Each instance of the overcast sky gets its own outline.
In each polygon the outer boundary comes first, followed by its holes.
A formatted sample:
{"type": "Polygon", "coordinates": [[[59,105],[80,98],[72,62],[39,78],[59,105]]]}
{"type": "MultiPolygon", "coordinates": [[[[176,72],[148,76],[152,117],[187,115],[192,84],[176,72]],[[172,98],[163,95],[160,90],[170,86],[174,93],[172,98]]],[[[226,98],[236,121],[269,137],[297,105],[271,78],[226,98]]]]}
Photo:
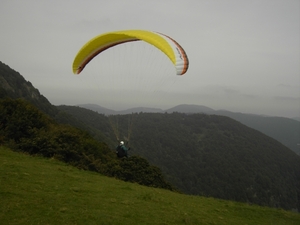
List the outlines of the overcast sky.
{"type": "Polygon", "coordinates": [[[204,105],[216,110],[223,109],[238,112],[290,117],[300,117],[300,4],[300,0],[109,0],[0,0],[0,60],[18,72],[29,81],[54,105],[73,105],[85,103],[93,103],[108,108],[117,110],[140,106],[166,109],[181,104],[191,104],[204,105]],[[81,47],[94,36],[106,32],[127,29],[142,29],[161,32],[171,37],[181,44],[189,57],[190,67],[185,76],[177,76],[174,68],[165,55],[152,46],[144,43],[134,42],[105,51],[90,62],[80,75],[73,75],[72,70],[73,59],[81,47]]]}

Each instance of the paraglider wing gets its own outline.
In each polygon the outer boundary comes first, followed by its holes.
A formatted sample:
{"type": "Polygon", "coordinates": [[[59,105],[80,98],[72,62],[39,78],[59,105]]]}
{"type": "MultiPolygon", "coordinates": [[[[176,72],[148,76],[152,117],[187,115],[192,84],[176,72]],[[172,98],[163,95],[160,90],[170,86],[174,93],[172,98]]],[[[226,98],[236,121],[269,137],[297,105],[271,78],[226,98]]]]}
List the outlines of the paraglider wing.
{"type": "Polygon", "coordinates": [[[189,64],[188,58],[184,50],[176,41],[169,37],[165,35],[160,33],[143,30],[123,30],[125,31],[120,31],[105,33],[95,37],[86,43],[79,51],[74,60],[73,65],[73,73],[78,74],[82,71],[87,64],[96,56],[107,49],[123,43],[135,41],[144,41],[156,47],[166,54],[175,66],[177,75],[183,75],[187,71],[189,64]]]}

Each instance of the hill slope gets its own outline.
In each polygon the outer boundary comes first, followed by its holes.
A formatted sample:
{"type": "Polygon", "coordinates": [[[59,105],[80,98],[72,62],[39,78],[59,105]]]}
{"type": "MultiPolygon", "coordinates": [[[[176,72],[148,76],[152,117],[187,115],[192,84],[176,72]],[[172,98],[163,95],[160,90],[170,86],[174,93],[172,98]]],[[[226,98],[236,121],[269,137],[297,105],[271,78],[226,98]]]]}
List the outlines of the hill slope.
{"type": "Polygon", "coordinates": [[[231,199],[265,205],[287,208],[294,204],[293,208],[300,208],[300,182],[300,157],[277,141],[239,123],[227,117],[196,114],[188,115],[179,113],[169,114],[139,114],[135,128],[132,133],[132,144],[139,152],[143,156],[162,169],[167,175],[172,175],[171,182],[187,193],[206,195],[220,198],[231,199]]]}
{"type": "Polygon", "coordinates": [[[220,110],[215,110],[204,106],[198,105],[194,105],[184,104],[173,107],[164,111],[155,109],[144,108],[134,109],[130,109],[122,111],[113,111],[102,107],[98,105],[85,104],[87,105],[79,105],[81,107],[92,110],[101,114],[110,115],[138,113],[141,112],[147,113],[148,112],[157,112],[165,113],[163,112],[171,113],[175,112],[191,114],[194,113],[202,113],[212,115],[217,115],[226,116],[238,121],[249,127],[257,130],[275,139],[283,144],[295,152],[300,156],[300,149],[299,145],[300,141],[300,121],[293,119],[281,117],[276,117],[257,115],[251,114],[237,113],[228,111],[220,110]]]}
{"type": "Polygon", "coordinates": [[[30,102],[42,111],[48,114],[48,115],[55,116],[58,112],[57,108],[50,103],[47,98],[40,94],[40,93],[30,82],[25,80],[22,75],[12,69],[0,61],[0,98],[9,97],[14,99],[19,98],[25,99],[30,102]]]}
{"type": "Polygon", "coordinates": [[[215,114],[220,115],[227,116],[236,120],[246,125],[247,126],[257,130],[271,137],[280,142],[287,147],[293,151],[300,155],[300,146],[296,144],[300,143],[300,121],[288,118],[280,117],[273,117],[254,115],[248,114],[236,113],[225,111],[216,111],[215,114]]]}
{"type": "Polygon", "coordinates": [[[161,189],[147,188],[136,184],[128,183],[105,177],[93,172],[81,171],[55,160],[35,157],[13,152],[0,146],[0,195],[1,199],[0,210],[0,219],[3,224],[117,224],[129,225],[140,224],[215,224],[258,224],[262,225],[277,224],[300,224],[300,214],[268,208],[208,198],[183,195],[161,189]]]}
{"type": "MultiPolygon", "coordinates": [[[[289,149],[273,139],[261,133],[227,117],[213,115],[173,113],[174,114],[141,113],[129,115],[110,116],[111,120],[117,122],[119,136],[125,138],[128,134],[128,120],[130,119],[133,123],[131,134],[130,143],[132,150],[131,154],[139,154],[146,158],[152,163],[161,168],[169,181],[185,193],[210,196],[271,206],[295,209],[299,208],[300,178],[300,157],[289,149]]],[[[75,108],[70,106],[58,107],[92,126],[97,117],[103,116],[89,110],[75,108]]],[[[111,129],[102,131],[113,136],[111,129]]],[[[95,122],[93,126],[99,126],[95,122]]]]}
{"type": "Polygon", "coordinates": [[[180,105],[167,110],[169,113],[173,112],[190,113],[203,113],[213,115],[217,115],[226,116],[238,121],[271,137],[277,140],[295,152],[300,156],[300,148],[298,144],[300,143],[300,122],[295,119],[280,117],[276,117],[266,116],[251,114],[238,113],[222,110],[214,110],[203,106],[197,105],[180,105]]]}

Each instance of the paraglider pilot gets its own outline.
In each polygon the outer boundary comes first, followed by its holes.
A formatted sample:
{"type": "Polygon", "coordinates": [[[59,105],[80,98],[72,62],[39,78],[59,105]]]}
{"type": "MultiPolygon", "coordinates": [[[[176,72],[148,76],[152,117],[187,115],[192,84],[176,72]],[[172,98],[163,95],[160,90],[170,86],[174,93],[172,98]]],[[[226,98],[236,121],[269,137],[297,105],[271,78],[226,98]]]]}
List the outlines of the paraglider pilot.
{"type": "Polygon", "coordinates": [[[120,141],[119,145],[116,147],[116,153],[119,158],[123,158],[124,157],[128,158],[128,150],[130,150],[130,148],[127,148],[124,143],[124,141],[120,141]]]}

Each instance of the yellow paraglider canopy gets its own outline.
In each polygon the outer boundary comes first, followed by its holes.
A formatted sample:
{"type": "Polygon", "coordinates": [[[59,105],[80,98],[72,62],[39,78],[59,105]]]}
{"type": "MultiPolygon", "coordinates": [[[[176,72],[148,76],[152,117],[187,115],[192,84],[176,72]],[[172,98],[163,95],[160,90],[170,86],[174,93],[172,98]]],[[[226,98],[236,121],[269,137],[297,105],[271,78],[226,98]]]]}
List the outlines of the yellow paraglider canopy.
{"type": "Polygon", "coordinates": [[[73,65],[73,73],[78,74],[82,71],[87,64],[97,55],[105,50],[114,46],[128,42],[137,41],[144,41],[156,47],[166,54],[175,66],[177,75],[183,75],[188,69],[189,63],[188,58],[184,50],[176,41],[169,37],[165,35],[160,33],[143,30],[124,30],[122,31],[118,31],[105,33],[97,36],[92,39],[85,44],[79,51],[74,60],[73,65]]]}

